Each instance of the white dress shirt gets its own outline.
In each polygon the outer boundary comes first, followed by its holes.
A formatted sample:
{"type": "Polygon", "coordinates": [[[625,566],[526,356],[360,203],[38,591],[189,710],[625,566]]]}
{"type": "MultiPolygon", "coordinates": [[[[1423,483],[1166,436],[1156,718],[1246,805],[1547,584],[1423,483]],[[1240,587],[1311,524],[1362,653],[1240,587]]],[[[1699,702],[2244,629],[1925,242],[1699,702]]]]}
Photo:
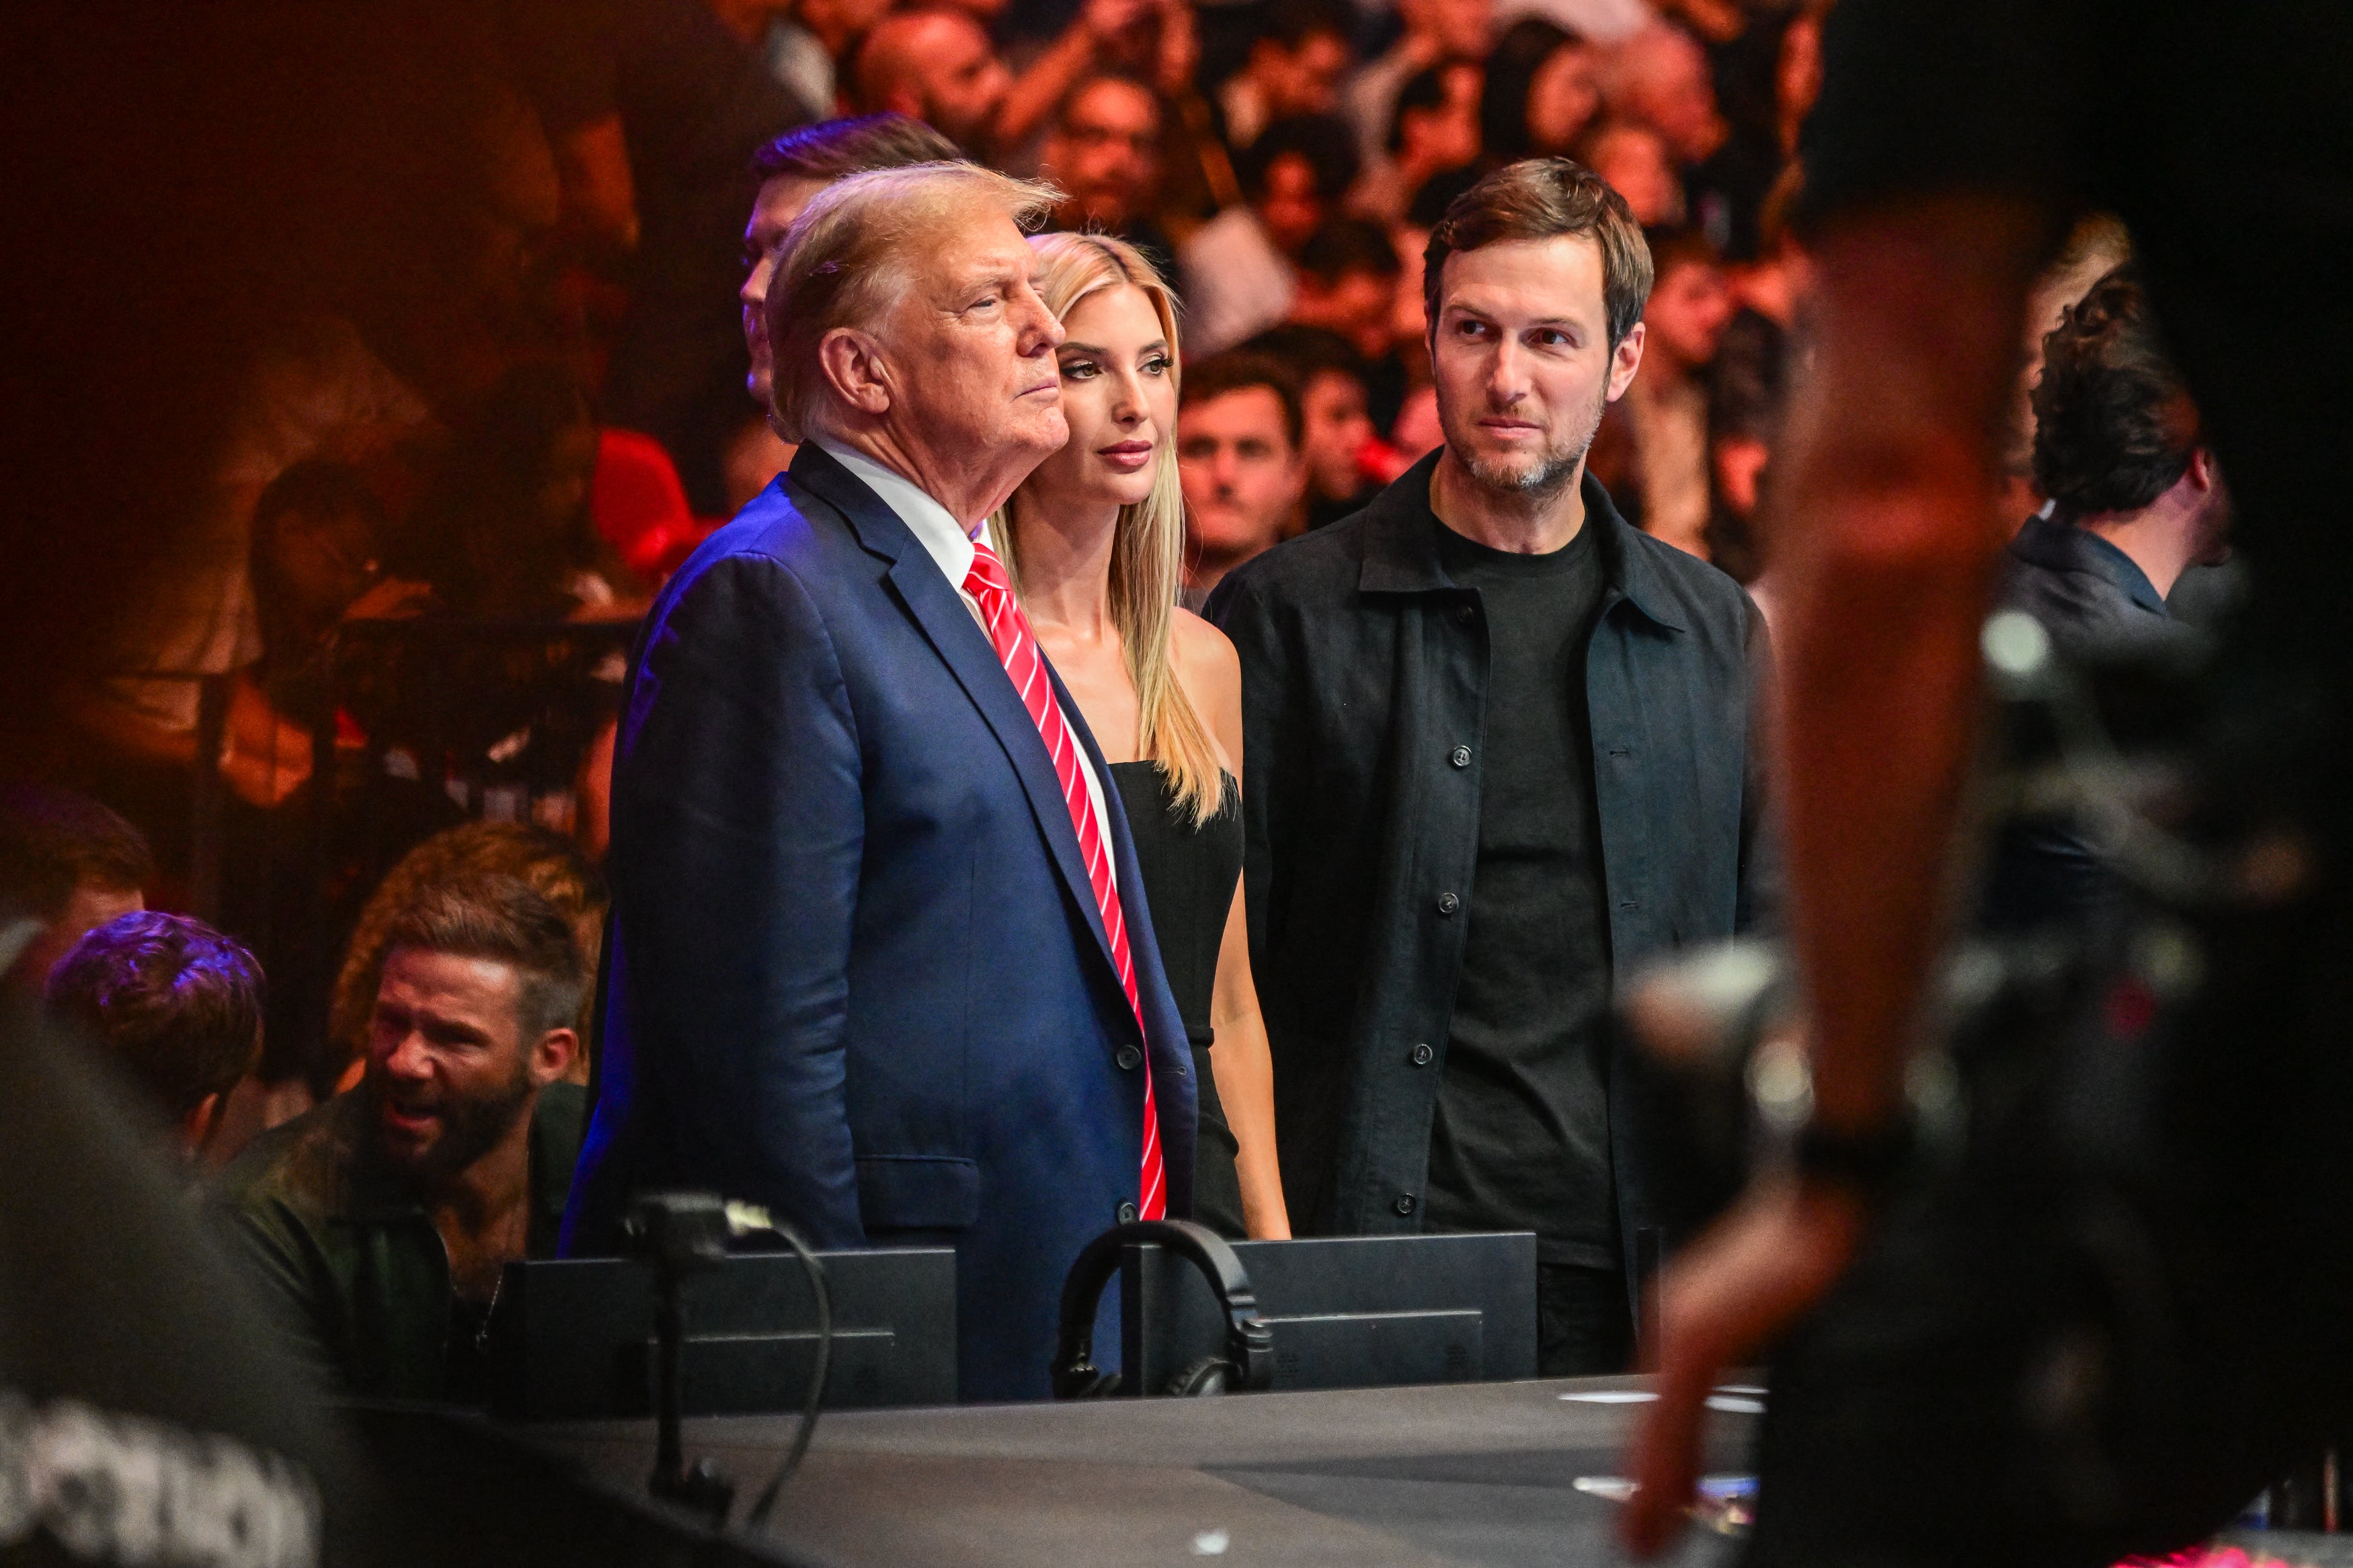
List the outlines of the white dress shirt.
{"type": "MultiPolygon", "coordinates": [[[[986,622],[977,601],[964,586],[976,555],[974,537],[978,528],[967,531],[944,506],[906,477],[830,438],[818,437],[815,443],[873,491],[907,527],[930,555],[987,635],[986,622]]],[[[1083,783],[1098,826],[1104,858],[1115,890],[1117,882],[1104,787],[1084,747],[1078,752],[1083,783]]],[[[1066,708],[1065,720],[1076,719],[1066,708]]]]}

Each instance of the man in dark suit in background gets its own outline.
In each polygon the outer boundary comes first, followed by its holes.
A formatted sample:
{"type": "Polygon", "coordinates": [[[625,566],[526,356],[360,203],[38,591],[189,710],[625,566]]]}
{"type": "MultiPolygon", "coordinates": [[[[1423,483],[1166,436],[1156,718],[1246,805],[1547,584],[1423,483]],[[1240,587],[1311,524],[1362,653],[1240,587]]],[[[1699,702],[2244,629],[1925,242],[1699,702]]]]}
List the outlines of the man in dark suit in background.
{"type": "Polygon", "coordinates": [[[1052,193],[973,166],[928,164],[858,175],[819,193],[778,253],[768,300],[777,433],[802,445],[792,468],[689,560],[654,605],[630,679],[616,762],[611,877],[615,910],[600,1094],[566,1222],[569,1251],[608,1247],[633,1191],[685,1184],[768,1205],[822,1246],[953,1244],[958,1256],[961,1394],[968,1399],[1043,1395],[1060,1282],[1081,1246],[1117,1220],[1188,1212],[1195,1096],[1187,1037],[1162,973],[1124,817],[1105,808],[1103,757],[1034,646],[996,557],[972,533],[1066,434],[1054,353],[1063,334],[1030,284],[1032,255],[1018,226],[1044,216],[1052,193]]]}

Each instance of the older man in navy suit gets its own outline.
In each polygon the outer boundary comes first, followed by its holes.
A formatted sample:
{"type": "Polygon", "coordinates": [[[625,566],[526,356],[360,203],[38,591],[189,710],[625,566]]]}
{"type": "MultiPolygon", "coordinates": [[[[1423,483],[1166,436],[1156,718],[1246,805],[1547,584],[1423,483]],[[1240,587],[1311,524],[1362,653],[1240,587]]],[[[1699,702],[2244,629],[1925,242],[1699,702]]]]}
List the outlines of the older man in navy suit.
{"type": "Polygon", "coordinates": [[[1163,977],[1133,847],[1092,737],[1031,639],[998,562],[974,534],[1031,468],[1066,440],[1055,354],[1062,332],[1035,291],[1022,226],[1042,217],[1052,193],[967,164],[928,164],[850,177],[820,194],[782,242],[768,300],[778,433],[802,444],[792,468],[687,562],[653,606],[630,677],[616,764],[610,868],[615,911],[598,1100],[567,1216],[567,1250],[608,1250],[631,1192],[687,1184],[769,1205],[826,1247],[947,1243],[958,1250],[961,1393],[968,1399],[1044,1395],[1062,1273],[1085,1241],[1119,1220],[1188,1211],[1195,1100],[1187,1037],[1163,977]]]}

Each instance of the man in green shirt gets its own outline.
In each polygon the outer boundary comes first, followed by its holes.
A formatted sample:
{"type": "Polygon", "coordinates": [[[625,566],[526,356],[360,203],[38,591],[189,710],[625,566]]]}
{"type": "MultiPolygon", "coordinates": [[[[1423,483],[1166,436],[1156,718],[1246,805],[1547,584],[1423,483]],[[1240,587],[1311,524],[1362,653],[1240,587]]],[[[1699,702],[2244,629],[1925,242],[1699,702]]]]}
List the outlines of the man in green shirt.
{"type": "Polygon", "coordinates": [[[364,1078],[359,1086],[255,1141],[224,1173],[219,1196],[266,1300],[300,1346],[344,1391],[367,1395],[473,1403],[483,1399],[487,1325],[506,1262],[552,1255],[582,1131],[584,1094],[562,1081],[580,1045],[575,1024],[588,976],[566,921],[543,897],[515,878],[472,873],[428,890],[393,921],[370,1025],[364,1078]]]}

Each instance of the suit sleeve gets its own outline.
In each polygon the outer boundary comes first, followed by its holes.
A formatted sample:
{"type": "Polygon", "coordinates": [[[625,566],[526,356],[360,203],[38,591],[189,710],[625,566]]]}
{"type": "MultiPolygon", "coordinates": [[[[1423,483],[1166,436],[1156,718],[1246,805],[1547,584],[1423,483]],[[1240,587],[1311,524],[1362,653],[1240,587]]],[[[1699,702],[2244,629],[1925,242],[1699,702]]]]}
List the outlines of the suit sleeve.
{"type": "Polygon", "coordinates": [[[616,784],[616,920],[625,958],[638,1073],[658,1089],[681,1163],[732,1197],[766,1204],[800,1226],[817,1246],[863,1246],[845,1093],[844,1048],[849,964],[864,840],[862,772],[855,720],[839,654],[815,602],[787,567],[764,556],[723,559],[686,591],[649,639],[640,665],[616,784]]]}

